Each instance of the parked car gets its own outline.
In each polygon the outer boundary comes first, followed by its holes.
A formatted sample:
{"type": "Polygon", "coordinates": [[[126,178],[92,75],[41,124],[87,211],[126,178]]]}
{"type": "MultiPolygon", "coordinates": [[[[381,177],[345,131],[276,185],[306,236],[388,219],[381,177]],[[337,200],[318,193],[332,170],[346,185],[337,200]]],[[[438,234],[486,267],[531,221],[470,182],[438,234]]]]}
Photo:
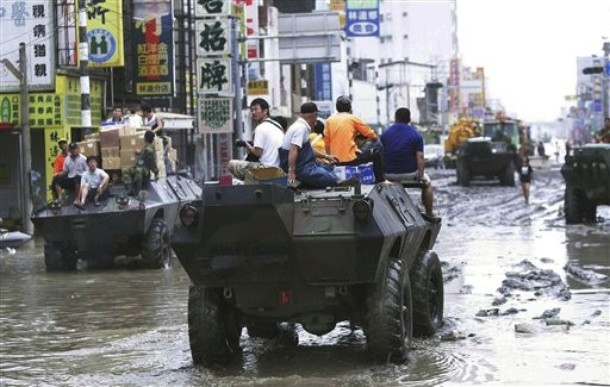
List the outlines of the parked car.
{"type": "Polygon", "coordinates": [[[444,168],[444,164],[443,160],[444,156],[444,149],[442,145],[438,144],[425,144],[424,147],[424,151],[425,167],[434,167],[435,169],[444,168]]]}

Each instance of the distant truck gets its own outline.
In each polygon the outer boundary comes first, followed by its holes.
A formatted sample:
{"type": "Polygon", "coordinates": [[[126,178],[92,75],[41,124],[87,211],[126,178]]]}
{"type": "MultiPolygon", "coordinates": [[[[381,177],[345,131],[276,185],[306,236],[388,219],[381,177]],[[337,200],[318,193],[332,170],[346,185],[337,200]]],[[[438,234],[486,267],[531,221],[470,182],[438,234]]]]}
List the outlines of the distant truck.
{"type": "Polygon", "coordinates": [[[597,205],[610,205],[610,144],[588,144],[573,150],[573,154],[565,157],[565,164],[560,168],[566,184],[564,196],[564,210],[566,223],[573,224],[585,222],[594,222],[596,219],[597,205]]]}
{"type": "Polygon", "coordinates": [[[472,178],[479,177],[489,180],[497,178],[503,186],[515,186],[515,169],[516,149],[511,145],[504,141],[493,141],[488,137],[476,137],[469,139],[463,144],[458,153],[456,171],[458,184],[466,187],[470,185],[472,178]]]}

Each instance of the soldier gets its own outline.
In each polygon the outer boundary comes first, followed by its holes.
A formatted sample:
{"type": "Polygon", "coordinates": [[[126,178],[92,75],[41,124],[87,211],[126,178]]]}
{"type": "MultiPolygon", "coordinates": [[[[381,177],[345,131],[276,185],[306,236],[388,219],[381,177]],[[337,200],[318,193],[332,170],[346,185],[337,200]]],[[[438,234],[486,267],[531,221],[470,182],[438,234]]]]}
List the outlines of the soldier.
{"type": "Polygon", "coordinates": [[[136,194],[142,189],[144,179],[150,176],[150,172],[154,173],[156,179],[158,172],[156,154],[153,144],[155,137],[155,133],[150,130],[145,132],[144,138],[146,144],[138,153],[137,151],[138,156],[134,166],[127,168],[122,171],[122,180],[129,195],[136,194]]]}

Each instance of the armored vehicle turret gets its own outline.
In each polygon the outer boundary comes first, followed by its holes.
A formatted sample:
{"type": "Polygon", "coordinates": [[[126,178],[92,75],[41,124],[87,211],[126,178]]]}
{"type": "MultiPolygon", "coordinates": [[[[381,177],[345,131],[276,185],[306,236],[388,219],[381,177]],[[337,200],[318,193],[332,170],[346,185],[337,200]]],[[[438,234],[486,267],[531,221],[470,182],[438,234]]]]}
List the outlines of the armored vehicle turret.
{"type": "Polygon", "coordinates": [[[112,187],[110,197],[97,206],[90,202],[81,208],[70,205],[64,205],[54,202],[38,211],[31,217],[36,233],[44,238],[44,259],[47,271],[75,270],[79,259],[89,262],[95,266],[105,268],[113,265],[115,257],[120,255],[135,256],[140,255],[146,266],[153,268],[163,268],[171,265],[172,255],[169,244],[180,207],[200,197],[201,187],[193,180],[181,175],[172,175],[148,182],[137,197],[127,195],[123,186],[112,187]]]}
{"type": "Polygon", "coordinates": [[[441,264],[433,248],[441,226],[440,219],[426,220],[401,185],[387,182],[374,185],[297,192],[283,186],[261,184],[234,186],[204,185],[201,199],[183,207],[180,212],[182,227],[176,230],[171,245],[192,282],[189,293],[188,312],[189,337],[193,363],[208,366],[227,363],[239,352],[240,336],[244,325],[251,337],[274,337],[280,333],[280,327],[298,323],[311,334],[322,335],[334,329],[337,322],[349,320],[352,325],[362,327],[367,338],[369,352],[378,360],[404,361],[414,335],[432,335],[442,323],[444,298],[441,264]]]}
{"type": "Polygon", "coordinates": [[[588,144],[574,149],[573,154],[565,157],[565,164],[560,168],[565,181],[564,208],[566,223],[594,222],[596,218],[598,205],[610,205],[610,144],[588,144]]]}

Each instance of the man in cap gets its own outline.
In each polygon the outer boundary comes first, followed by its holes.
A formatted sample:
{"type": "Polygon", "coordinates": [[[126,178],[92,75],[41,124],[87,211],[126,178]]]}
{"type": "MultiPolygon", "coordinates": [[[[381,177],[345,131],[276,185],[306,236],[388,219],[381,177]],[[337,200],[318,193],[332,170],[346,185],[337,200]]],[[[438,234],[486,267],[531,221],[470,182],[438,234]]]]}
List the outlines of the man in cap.
{"type": "Polygon", "coordinates": [[[58,141],[59,150],[55,158],[54,163],[53,176],[51,184],[51,190],[53,198],[58,199],[57,192],[54,188],[56,183],[57,177],[63,170],[64,162],[68,154],[68,141],[64,138],[60,138],[58,141]]]}
{"type": "Polygon", "coordinates": [[[344,185],[353,185],[357,183],[357,179],[351,179],[340,182],[338,177],[333,172],[334,166],[329,163],[316,162],[316,157],[321,157],[331,162],[335,162],[339,160],[334,156],[320,153],[313,150],[309,140],[312,128],[316,122],[318,114],[318,109],[316,104],[312,102],[307,102],[301,105],[300,112],[300,116],[288,129],[286,133],[280,151],[280,163],[282,168],[288,175],[288,183],[292,185],[297,179],[305,186],[312,188],[323,188],[331,186],[344,185]]]}
{"type": "Polygon", "coordinates": [[[376,180],[383,181],[383,169],[381,165],[381,159],[380,150],[377,148],[364,158],[360,157],[361,150],[356,143],[357,138],[377,141],[377,134],[360,118],[352,114],[352,109],[351,100],[346,96],[339,96],[336,101],[336,107],[337,113],[327,119],[324,132],[324,140],[327,153],[337,156],[341,165],[356,165],[371,161],[373,161],[376,180]]]}
{"type": "Polygon", "coordinates": [[[80,182],[82,174],[86,171],[87,168],[86,157],[80,153],[80,148],[77,143],[72,142],[68,147],[69,156],[65,158],[63,166],[62,172],[58,174],[53,187],[56,192],[57,196],[60,201],[63,201],[62,189],[71,190],[75,191],[75,199],[74,204],[78,204],[78,194],[80,191],[80,182]]]}
{"type": "Polygon", "coordinates": [[[242,160],[229,160],[228,169],[235,178],[243,180],[247,171],[253,169],[268,167],[279,167],[280,162],[279,157],[278,150],[282,143],[284,138],[284,134],[281,125],[269,118],[269,106],[266,100],[259,98],[255,98],[250,105],[250,109],[253,121],[257,125],[254,131],[254,139],[253,144],[246,142],[244,144],[248,153],[259,157],[259,162],[253,162],[242,160]]]}

